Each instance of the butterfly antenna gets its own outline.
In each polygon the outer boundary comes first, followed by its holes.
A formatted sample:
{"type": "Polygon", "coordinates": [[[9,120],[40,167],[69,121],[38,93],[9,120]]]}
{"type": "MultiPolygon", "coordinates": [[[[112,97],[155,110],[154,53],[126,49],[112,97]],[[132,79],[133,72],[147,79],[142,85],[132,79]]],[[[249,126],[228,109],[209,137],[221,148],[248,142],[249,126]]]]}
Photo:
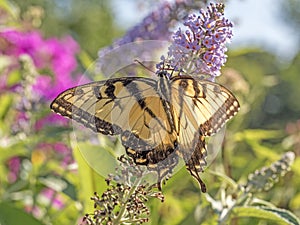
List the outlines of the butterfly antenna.
{"type": "Polygon", "coordinates": [[[143,63],[136,59],[133,61],[141,65],[142,67],[155,74],[156,72],[152,70],[148,67],[143,64],[143,63]]]}

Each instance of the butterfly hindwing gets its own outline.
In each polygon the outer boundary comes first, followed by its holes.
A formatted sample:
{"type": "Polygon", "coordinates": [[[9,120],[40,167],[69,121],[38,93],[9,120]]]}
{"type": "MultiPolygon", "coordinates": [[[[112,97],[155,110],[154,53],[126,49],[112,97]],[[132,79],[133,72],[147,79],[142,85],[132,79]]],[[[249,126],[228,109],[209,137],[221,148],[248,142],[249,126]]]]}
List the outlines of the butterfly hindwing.
{"type": "Polygon", "coordinates": [[[206,160],[207,152],[206,147],[205,140],[204,136],[200,136],[197,144],[191,156],[185,160],[186,162],[186,167],[187,169],[190,173],[198,182],[201,188],[202,192],[206,192],[206,187],[204,183],[201,179],[199,173],[204,171],[204,168],[207,164],[206,160]]]}

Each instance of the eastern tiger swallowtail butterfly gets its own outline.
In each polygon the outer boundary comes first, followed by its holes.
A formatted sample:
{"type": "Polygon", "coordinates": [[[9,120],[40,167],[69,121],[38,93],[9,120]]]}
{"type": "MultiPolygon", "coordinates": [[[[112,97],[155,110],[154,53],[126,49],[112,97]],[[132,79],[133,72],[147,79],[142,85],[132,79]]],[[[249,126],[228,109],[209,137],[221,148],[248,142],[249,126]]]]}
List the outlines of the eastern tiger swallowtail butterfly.
{"type": "Polygon", "coordinates": [[[198,174],[203,171],[203,167],[206,163],[205,158],[207,156],[204,137],[214,135],[239,109],[239,103],[232,93],[224,87],[215,83],[186,75],[180,75],[168,77],[166,71],[160,71],[157,79],[137,77],[131,77],[115,78],[86,84],[71,88],[61,93],[51,104],[51,108],[54,112],[72,119],[95,131],[107,135],[119,135],[128,155],[133,158],[134,162],[139,165],[145,165],[157,171],[161,179],[165,173],[161,166],[157,166],[163,160],[166,164],[164,168],[170,171],[178,164],[177,156],[183,158],[187,169],[190,173],[199,183],[202,191],[206,191],[205,185],[198,174]]]}

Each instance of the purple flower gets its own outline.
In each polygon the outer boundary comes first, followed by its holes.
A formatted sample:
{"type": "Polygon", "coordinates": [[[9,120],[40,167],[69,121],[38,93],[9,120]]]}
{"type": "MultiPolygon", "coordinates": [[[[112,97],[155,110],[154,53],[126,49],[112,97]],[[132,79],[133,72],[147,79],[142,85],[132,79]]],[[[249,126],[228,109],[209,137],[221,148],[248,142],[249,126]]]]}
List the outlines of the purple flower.
{"type": "Polygon", "coordinates": [[[27,213],[31,213],[34,217],[39,219],[43,217],[44,214],[41,208],[35,205],[36,206],[26,205],[25,206],[25,210],[27,213]]]}
{"type": "Polygon", "coordinates": [[[66,205],[66,200],[63,195],[48,187],[41,190],[37,197],[37,202],[38,204],[33,205],[29,203],[25,203],[25,210],[27,213],[31,213],[34,217],[40,219],[44,216],[44,210],[46,205],[47,208],[50,204],[52,209],[57,210],[63,210],[66,205]]]}
{"type": "Polygon", "coordinates": [[[35,131],[39,131],[45,127],[45,125],[50,124],[56,124],[59,128],[60,126],[62,127],[67,126],[69,124],[69,120],[63,117],[62,119],[61,116],[57,114],[52,113],[36,121],[36,123],[34,125],[35,131]]]}
{"type": "MultiPolygon", "coordinates": [[[[182,19],[181,17],[186,15],[193,9],[197,9],[199,6],[199,2],[195,4],[195,1],[191,0],[177,0],[172,3],[164,1],[158,8],[143,19],[143,21],[132,28],[121,38],[116,40],[111,46],[101,49],[98,53],[99,59],[97,63],[97,67],[100,71],[104,71],[107,66],[111,60],[111,58],[106,60],[105,57],[109,52],[121,46],[129,43],[142,41],[149,40],[162,40],[167,41],[171,39],[172,30],[178,23],[182,19]]],[[[149,55],[148,49],[138,48],[140,49],[130,49],[130,54],[133,55],[134,51],[138,58],[142,59],[144,55],[149,55]]],[[[122,56],[120,57],[119,61],[124,60],[122,56]]],[[[161,46],[156,46],[157,49],[161,48],[161,46]]],[[[126,58],[127,52],[123,53],[126,58]]]]}
{"type": "Polygon", "coordinates": [[[213,37],[207,36],[203,38],[202,45],[209,49],[210,48],[212,48],[214,43],[214,41],[213,37]]]}
{"type": "Polygon", "coordinates": [[[74,162],[74,157],[73,159],[72,151],[68,146],[63,143],[59,142],[55,143],[40,143],[35,151],[33,151],[32,162],[33,164],[38,163],[42,163],[46,160],[55,159],[60,161],[62,167],[66,167],[74,162]],[[43,156],[44,157],[40,157],[40,152],[42,152],[43,156]]]}
{"type": "Polygon", "coordinates": [[[33,32],[23,33],[16,30],[12,30],[8,29],[10,30],[5,30],[0,32],[0,37],[7,41],[10,47],[2,46],[1,53],[7,55],[13,55],[18,57],[22,54],[26,54],[30,55],[33,60],[38,60],[34,62],[39,65],[38,61],[40,62],[41,60],[38,55],[37,52],[42,50],[42,45],[43,41],[39,33],[37,32],[33,32]]]}
{"type": "Polygon", "coordinates": [[[60,92],[70,87],[77,85],[79,80],[74,78],[73,78],[72,74],[75,70],[77,66],[76,55],[79,50],[77,43],[70,37],[65,37],[64,39],[60,40],[53,38],[45,40],[44,44],[45,52],[47,53],[47,57],[52,60],[50,60],[48,66],[54,74],[54,78],[49,77],[44,75],[38,77],[36,83],[33,87],[33,89],[47,100],[51,100],[57,96],[60,92]]]}
{"type": "Polygon", "coordinates": [[[166,63],[178,70],[179,68],[190,74],[203,74],[207,76],[207,79],[213,80],[216,76],[220,75],[220,69],[225,63],[227,57],[225,53],[227,49],[225,45],[232,37],[232,30],[233,24],[223,16],[224,4],[211,4],[208,6],[206,11],[202,9],[200,11],[200,15],[191,14],[184,23],[186,30],[184,33],[180,28],[174,33],[173,38],[174,44],[169,49],[168,55],[166,63]]]}

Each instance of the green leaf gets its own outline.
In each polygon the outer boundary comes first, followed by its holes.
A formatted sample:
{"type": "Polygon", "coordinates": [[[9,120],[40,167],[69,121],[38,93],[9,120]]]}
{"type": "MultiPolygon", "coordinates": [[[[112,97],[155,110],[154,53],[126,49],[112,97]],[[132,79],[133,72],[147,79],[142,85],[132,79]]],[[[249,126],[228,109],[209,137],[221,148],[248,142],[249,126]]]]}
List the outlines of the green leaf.
{"type": "Polygon", "coordinates": [[[23,157],[21,156],[26,156],[26,146],[21,141],[16,143],[15,143],[9,146],[0,146],[0,163],[3,164],[10,158],[16,156],[23,157]]]}
{"type": "MultiPolygon", "coordinates": [[[[78,145],[74,145],[72,146],[73,150],[73,154],[75,158],[78,165],[78,180],[80,181],[79,188],[79,192],[78,196],[80,200],[83,204],[85,213],[89,213],[93,212],[94,208],[93,205],[93,201],[89,199],[93,196],[94,192],[102,193],[105,189],[107,186],[105,182],[103,177],[98,174],[88,163],[86,159],[82,153],[82,149],[85,149],[87,155],[89,149],[92,151],[90,152],[93,156],[93,151],[89,148],[89,144],[85,145],[81,144],[80,147],[78,145]]],[[[102,163],[102,161],[98,161],[97,163],[102,163]]]]}
{"type": "Polygon", "coordinates": [[[246,131],[240,132],[236,136],[236,140],[238,141],[247,143],[253,150],[258,158],[265,157],[263,158],[267,158],[272,161],[276,161],[278,157],[278,153],[274,150],[274,144],[273,146],[263,145],[261,141],[266,140],[274,139],[282,137],[283,132],[281,131],[273,130],[251,129],[247,129],[246,131]]]}
{"type": "Polygon", "coordinates": [[[241,217],[255,217],[261,219],[271,220],[275,222],[277,223],[275,224],[290,225],[299,225],[300,223],[299,219],[291,212],[287,210],[278,208],[268,207],[263,206],[257,207],[252,206],[254,207],[248,206],[250,207],[237,207],[233,209],[234,216],[241,217]]]}
{"type": "MultiPolygon", "coordinates": [[[[8,94],[4,94],[0,96],[0,120],[2,120],[6,117],[7,113],[13,102],[13,96],[8,94]]],[[[0,129],[2,126],[1,124],[0,129]]]]}
{"type": "Polygon", "coordinates": [[[22,76],[21,75],[20,71],[19,70],[15,70],[11,72],[8,77],[7,81],[7,85],[10,86],[11,86],[21,81],[22,76]]]}
{"type": "Polygon", "coordinates": [[[229,185],[235,189],[239,188],[238,187],[238,183],[234,180],[226,175],[226,174],[221,173],[216,171],[208,170],[207,171],[207,172],[218,177],[222,180],[229,184],[229,185]]]}
{"type": "Polygon", "coordinates": [[[104,177],[105,177],[109,174],[115,173],[115,169],[118,165],[115,153],[113,149],[112,149],[108,146],[105,147],[97,145],[92,144],[88,142],[77,142],[77,146],[76,146],[81,153],[83,158],[85,159],[89,166],[99,174],[104,177]]]}
{"type": "Polygon", "coordinates": [[[10,204],[6,203],[2,202],[4,203],[0,203],[0,224],[3,225],[9,225],[24,224],[37,225],[41,225],[43,224],[32,216],[28,214],[22,210],[18,208],[16,208],[10,204]]]}

